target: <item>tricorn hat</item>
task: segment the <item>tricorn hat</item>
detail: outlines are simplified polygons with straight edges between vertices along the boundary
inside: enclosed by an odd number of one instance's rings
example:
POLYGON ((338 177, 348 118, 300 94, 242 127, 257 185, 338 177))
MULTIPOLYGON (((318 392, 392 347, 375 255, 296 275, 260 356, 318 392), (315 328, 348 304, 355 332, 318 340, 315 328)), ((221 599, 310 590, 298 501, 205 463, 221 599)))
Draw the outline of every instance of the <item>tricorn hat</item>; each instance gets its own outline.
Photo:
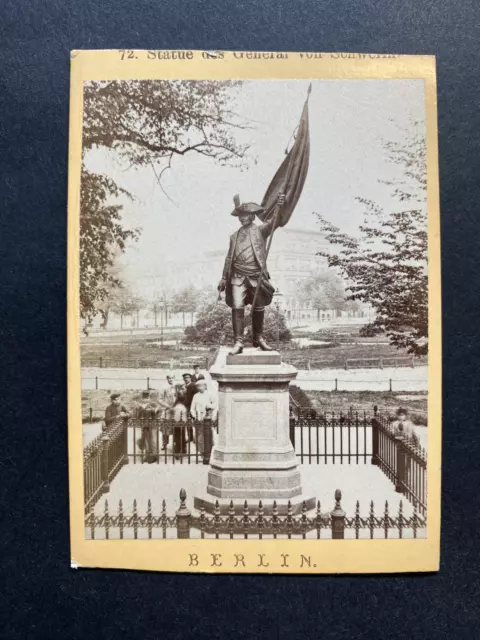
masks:
POLYGON ((240 198, 238 194, 236 194, 233 199, 234 200, 235 208, 230 215, 237 217, 241 215, 252 214, 258 215, 266 210, 261 206, 253 202, 245 203, 240 204, 240 198))

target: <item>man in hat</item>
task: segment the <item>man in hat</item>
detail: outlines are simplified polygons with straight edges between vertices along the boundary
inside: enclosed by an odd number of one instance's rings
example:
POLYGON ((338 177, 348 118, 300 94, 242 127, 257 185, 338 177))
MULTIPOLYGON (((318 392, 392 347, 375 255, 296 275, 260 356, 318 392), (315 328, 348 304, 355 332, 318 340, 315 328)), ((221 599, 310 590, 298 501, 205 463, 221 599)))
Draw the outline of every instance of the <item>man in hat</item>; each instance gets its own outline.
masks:
MULTIPOLYGON (((231 236, 229 249, 225 262, 222 278, 218 286, 218 291, 226 291, 226 303, 232 310, 232 320, 235 343, 229 354, 234 355, 242 353, 244 344, 244 325, 245 305, 253 303, 257 287, 259 288, 255 302, 255 307, 252 311, 252 324, 253 346, 265 351, 272 350, 263 337, 264 310, 272 301, 274 289, 269 280, 269 275, 266 269, 266 241, 273 229, 273 219, 266 223, 259 225, 254 224, 255 216, 265 211, 262 207, 254 203, 248 203, 240 204, 239 196, 234 197, 235 208, 231 215, 238 217, 241 225, 240 229, 231 236), (263 269, 263 277, 259 279, 263 269)), ((278 198, 278 206, 282 206, 285 201, 285 196, 281 194, 278 198)))
POLYGON ((125 407, 121 403, 119 399, 121 394, 119 393, 114 393, 110 395, 111 403, 106 407, 105 414, 105 426, 108 427, 114 422, 117 417, 127 418, 129 417, 129 413, 125 407))
POLYGON ((199 454, 204 457, 204 462, 208 463, 212 446, 213 439, 212 434, 212 423, 216 418, 218 410, 216 400, 212 393, 207 390, 207 384, 206 380, 202 378, 196 382, 197 392, 193 398, 190 411, 193 419, 196 423, 196 443, 199 454), (203 455, 208 452, 207 456, 203 455))
POLYGON ((162 431, 163 435, 163 441, 162 450, 166 450, 172 431, 171 423, 174 417, 174 408, 177 398, 176 388, 174 382, 174 376, 170 375, 166 375, 167 385, 163 392, 163 404, 165 408, 162 415, 163 423, 162 431))
POLYGON ((142 453, 142 461, 146 461, 143 456, 148 448, 149 430, 148 426, 149 420, 149 412, 146 410, 149 404, 150 392, 145 390, 141 392, 141 398, 136 402, 132 413, 134 418, 140 421, 140 429, 141 436, 137 441, 138 447, 142 453))
MULTIPOLYGON (((194 395, 197 393, 198 389, 195 382, 192 379, 192 375, 189 373, 185 373, 182 375, 186 391, 185 400, 185 405, 187 409, 187 415, 190 415, 190 411, 194 395)), ((190 424, 187 429, 189 441, 193 441, 193 429, 190 424)), ((199 375, 204 378, 203 374, 199 375)))
POLYGON ((192 380, 196 383, 198 380, 203 378, 204 377, 203 374, 200 373, 200 368, 199 364, 194 364, 194 372, 192 376, 192 380))
POLYGON ((144 461, 148 463, 157 462, 159 450, 159 427, 158 418, 162 412, 168 408, 166 404, 159 400, 159 394, 155 389, 147 393, 146 401, 143 407, 142 435, 144 448, 144 461))

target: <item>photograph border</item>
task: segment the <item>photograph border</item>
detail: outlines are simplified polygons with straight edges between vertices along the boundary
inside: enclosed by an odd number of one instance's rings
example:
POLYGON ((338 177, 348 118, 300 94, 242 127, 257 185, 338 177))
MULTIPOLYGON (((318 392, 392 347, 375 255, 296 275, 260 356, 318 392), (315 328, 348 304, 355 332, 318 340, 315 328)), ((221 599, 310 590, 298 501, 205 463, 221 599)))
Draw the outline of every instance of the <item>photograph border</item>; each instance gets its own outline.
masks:
POLYGON ((71 56, 71 79, 68 201, 68 272, 67 287, 68 309, 68 424, 71 562, 73 567, 93 567, 205 573, 377 573, 437 571, 439 567, 441 494, 441 401, 442 397, 440 235, 436 79, 435 58, 431 56, 399 56, 380 54, 230 52, 190 51, 180 60, 177 52, 156 51, 154 56, 143 50, 129 52, 110 51, 72 51, 71 56), (83 83, 88 80, 110 80, 115 79, 194 79, 199 80, 254 79, 423 79, 425 83, 429 284, 428 429, 428 519, 427 538, 412 540, 272 540, 173 539, 157 540, 86 540, 84 521, 79 302, 79 234, 83 83))

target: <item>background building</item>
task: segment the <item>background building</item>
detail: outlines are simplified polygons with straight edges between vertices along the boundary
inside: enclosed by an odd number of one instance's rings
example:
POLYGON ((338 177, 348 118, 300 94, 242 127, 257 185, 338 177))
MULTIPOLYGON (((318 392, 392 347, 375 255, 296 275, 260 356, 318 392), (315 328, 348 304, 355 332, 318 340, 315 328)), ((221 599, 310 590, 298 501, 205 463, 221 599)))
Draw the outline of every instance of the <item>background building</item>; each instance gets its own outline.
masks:
MULTIPOLYGON (((279 292, 274 301, 284 312, 288 323, 291 327, 333 323, 366 323, 373 320, 371 309, 364 305, 357 311, 339 311, 335 309, 318 309, 300 296, 301 284, 315 273, 328 270, 326 259, 317 255, 322 249, 328 249, 328 243, 320 232, 287 228, 276 230, 268 260, 268 267, 272 283, 279 292)), ((227 241, 224 248, 198 252, 187 259, 171 260, 164 263, 161 273, 146 273, 136 278, 131 287, 145 300, 159 300, 163 295, 168 299, 170 295, 191 285, 199 288, 211 286, 216 287, 221 277, 227 248, 227 241)), ((158 325, 182 326, 184 322, 188 325, 195 320, 195 313, 172 313, 167 304, 163 307, 165 312, 158 311, 156 315, 151 309, 143 309, 122 319, 122 328, 142 328, 155 326, 155 316, 158 325)), ((120 329, 120 319, 112 312, 109 319, 109 329, 120 329)))

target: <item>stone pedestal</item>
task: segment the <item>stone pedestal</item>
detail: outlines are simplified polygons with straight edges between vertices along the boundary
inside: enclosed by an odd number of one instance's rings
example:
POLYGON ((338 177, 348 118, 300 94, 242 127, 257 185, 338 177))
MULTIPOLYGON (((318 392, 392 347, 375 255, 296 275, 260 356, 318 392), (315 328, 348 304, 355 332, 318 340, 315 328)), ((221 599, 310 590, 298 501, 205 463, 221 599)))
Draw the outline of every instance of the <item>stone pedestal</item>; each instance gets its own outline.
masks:
POLYGON ((289 437, 289 382, 297 376, 297 369, 282 362, 278 352, 263 352, 248 348, 242 355, 232 356, 221 353, 210 371, 212 379, 218 382, 219 400, 219 439, 212 451, 206 494, 195 497, 195 507, 212 511, 217 498, 222 512, 226 511, 232 499, 236 509, 247 500, 251 509, 258 507, 258 501, 262 500, 265 512, 269 512, 275 499, 279 512, 285 512, 289 500, 294 513, 300 511, 305 500, 308 509, 315 508, 315 498, 302 496, 301 479, 294 450, 289 437))

